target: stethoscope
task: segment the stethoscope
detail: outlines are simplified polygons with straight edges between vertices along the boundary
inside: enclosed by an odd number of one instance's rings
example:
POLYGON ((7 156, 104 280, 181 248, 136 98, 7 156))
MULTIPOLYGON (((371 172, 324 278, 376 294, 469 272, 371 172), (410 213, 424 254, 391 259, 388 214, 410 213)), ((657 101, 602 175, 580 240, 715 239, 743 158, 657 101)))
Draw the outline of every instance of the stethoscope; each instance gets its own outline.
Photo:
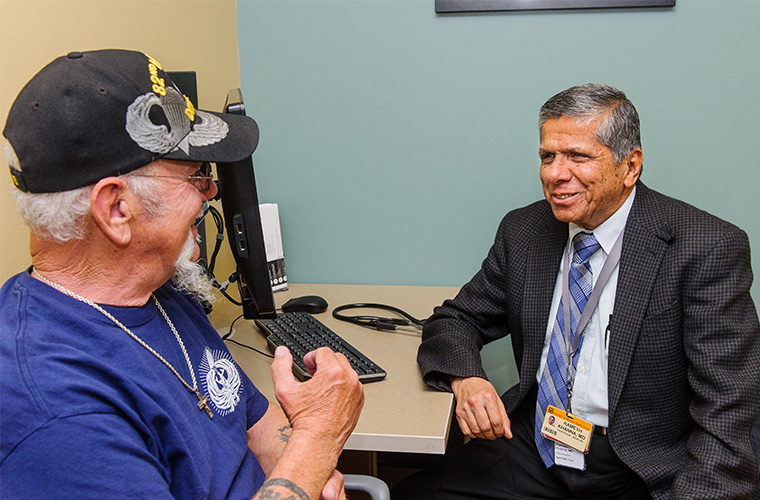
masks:
POLYGON ((421 330, 424 324, 424 320, 420 320, 412 316, 408 313, 396 307, 382 304, 372 303, 356 303, 352 304, 348 304, 337 307, 332 311, 332 316, 337 319, 343 321, 374 329, 381 330, 395 331, 401 327, 407 327, 415 330, 421 330), (393 318, 365 315, 350 316, 339 314, 341 312, 350 309, 357 309, 359 308, 370 308, 391 311, 403 317, 401 318, 393 318))

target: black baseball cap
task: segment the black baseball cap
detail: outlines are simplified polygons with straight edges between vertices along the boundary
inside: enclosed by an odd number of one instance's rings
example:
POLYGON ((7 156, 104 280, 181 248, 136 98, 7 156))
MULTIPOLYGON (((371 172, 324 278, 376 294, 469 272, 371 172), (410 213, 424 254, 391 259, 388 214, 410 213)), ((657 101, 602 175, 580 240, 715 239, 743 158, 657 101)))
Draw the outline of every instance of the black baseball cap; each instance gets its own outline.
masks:
POLYGON ((20 168, 11 167, 11 176, 15 185, 23 191, 37 193, 65 191, 93 184, 106 177, 121 175, 161 158, 184 161, 225 162, 239 161, 252 154, 258 144, 259 132, 257 124, 250 117, 197 110, 164 72, 160 63, 144 53, 125 50, 99 50, 84 52, 73 52, 56 59, 39 71, 23 88, 12 105, 3 132, 18 160, 20 168))

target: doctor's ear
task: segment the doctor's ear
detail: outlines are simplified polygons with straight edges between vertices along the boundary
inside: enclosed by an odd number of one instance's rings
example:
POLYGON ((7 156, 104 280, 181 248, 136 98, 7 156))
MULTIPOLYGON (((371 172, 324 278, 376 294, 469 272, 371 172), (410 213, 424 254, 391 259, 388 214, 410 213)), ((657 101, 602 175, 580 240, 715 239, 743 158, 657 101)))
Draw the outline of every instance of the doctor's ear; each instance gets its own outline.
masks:
POLYGON ((628 187, 633 187, 640 176, 643 164, 643 151, 639 148, 635 148, 632 152, 627 155, 623 161, 627 167, 624 180, 624 184, 628 187))

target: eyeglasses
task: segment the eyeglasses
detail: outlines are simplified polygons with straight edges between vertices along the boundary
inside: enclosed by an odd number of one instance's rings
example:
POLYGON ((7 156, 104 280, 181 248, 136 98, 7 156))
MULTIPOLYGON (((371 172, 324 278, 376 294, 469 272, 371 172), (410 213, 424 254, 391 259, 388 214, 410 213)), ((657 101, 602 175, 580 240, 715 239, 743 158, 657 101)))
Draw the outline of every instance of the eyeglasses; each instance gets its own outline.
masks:
POLYGON ((190 176, 168 175, 140 174, 133 174, 133 176, 138 177, 167 178, 171 178, 182 179, 190 183, 201 192, 204 193, 208 192, 214 179, 211 170, 211 164, 205 161, 194 174, 190 176))

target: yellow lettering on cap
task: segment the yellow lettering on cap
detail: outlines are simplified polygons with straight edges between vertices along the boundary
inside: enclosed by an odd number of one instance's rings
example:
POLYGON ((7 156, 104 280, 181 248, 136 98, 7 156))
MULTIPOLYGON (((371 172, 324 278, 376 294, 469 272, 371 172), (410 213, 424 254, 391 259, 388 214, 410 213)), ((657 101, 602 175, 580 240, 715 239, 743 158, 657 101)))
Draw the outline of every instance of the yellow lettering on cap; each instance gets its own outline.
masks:
POLYGON ((158 76, 154 74, 155 75, 151 75, 151 81, 156 84, 157 84, 162 87, 165 87, 165 83, 163 78, 159 78, 158 76))
POLYGON ((153 84, 152 88, 155 93, 162 96, 166 95, 165 83, 165 79, 158 77, 158 71, 162 69, 161 65, 154 59, 146 54, 146 57, 148 57, 149 63, 148 67, 150 76, 150 79, 153 84))
POLYGON ((185 113, 189 118, 192 121, 196 120, 195 119, 195 109, 192 103, 188 97, 184 96, 187 103, 187 107, 186 108, 185 113))
POLYGON ((150 56, 146 54, 145 54, 151 64, 155 65, 158 69, 162 70, 163 69, 160 63, 150 56))

